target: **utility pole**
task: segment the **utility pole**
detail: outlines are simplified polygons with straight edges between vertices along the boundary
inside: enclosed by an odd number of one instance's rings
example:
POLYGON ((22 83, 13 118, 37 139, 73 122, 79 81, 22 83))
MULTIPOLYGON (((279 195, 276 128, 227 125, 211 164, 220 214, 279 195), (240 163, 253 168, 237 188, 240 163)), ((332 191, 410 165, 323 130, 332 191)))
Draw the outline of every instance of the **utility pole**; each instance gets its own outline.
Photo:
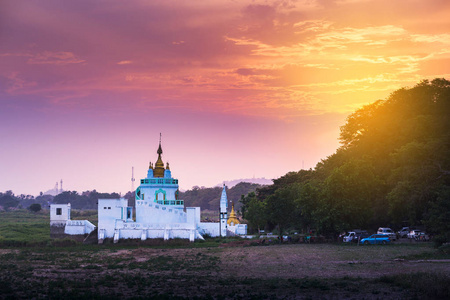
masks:
POLYGON ((134 184, 135 180, 134 175, 134 167, 132 167, 132 171, 131 184, 131 191, 134 191, 134 184))

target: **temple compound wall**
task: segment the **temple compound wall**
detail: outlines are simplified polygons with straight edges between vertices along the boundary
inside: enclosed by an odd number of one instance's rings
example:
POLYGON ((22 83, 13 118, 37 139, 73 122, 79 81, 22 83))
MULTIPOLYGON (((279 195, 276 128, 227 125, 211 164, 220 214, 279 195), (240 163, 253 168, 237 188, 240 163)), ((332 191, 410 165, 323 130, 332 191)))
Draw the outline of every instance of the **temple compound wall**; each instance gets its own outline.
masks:
POLYGON ((152 238, 161 238, 165 240, 177 238, 188 239, 193 242, 196 239, 204 239, 197 228, 200 221, 200 207, 187 207, 185 212, 181 209, 175 209, 165 205, 150 203, 141 200, 136 202, 136 212, 145 205, 146 218, 140 218, 136 217, 136 222, 131 218, 132 214, 132 207, 127 207, 127 199, 99 199, 98 202, 99 221, 98 226, 98 239, 101 244, 105 238, 113 238, 115 243, 121 239, 139 239, 144 240, 152 238))

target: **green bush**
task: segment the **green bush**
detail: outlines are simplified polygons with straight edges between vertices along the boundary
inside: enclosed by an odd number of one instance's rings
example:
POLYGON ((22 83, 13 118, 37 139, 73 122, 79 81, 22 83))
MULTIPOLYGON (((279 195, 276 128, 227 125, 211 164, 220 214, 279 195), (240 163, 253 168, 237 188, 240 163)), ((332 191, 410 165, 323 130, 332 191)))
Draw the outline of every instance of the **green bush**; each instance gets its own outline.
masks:
POLYGON ((39 212, 41 209, 41 205, 37 203, 33 203, 35 204, 31 204, 28 208, 30 211, 35 212, 39 212))

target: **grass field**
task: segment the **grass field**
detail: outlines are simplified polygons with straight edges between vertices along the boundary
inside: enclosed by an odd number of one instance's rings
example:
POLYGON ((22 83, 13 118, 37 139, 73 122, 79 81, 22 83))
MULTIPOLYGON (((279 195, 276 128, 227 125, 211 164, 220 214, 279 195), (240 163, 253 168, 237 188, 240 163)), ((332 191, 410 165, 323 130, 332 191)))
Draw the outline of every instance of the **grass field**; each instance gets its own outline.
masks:
MULTIPOLYGON (((46 243, 30 243, 0 246, 0 299, 213 299, 448 299, 450 291, 450 256, 432 247, 431 243, 409 244, 396 244, 384 246, 365 246, 334 244, 316 244, 250 245, 227 239, 211 239, 205 242, 190 243, 183 240, 173 240, 169 241, 155 240, 152 245, 129 242, 101 245, 83 245, 64 242, 55 243, 46 238, 46 243)), ((10 229, 7 225, 14 224, 21 228, 15 231, 21 240, 38 232, 41 239, 46 234, 39 224, 49 226, 45 214, 29 215, 24 212, 16 212, 22 216, 21 220, 0 214, 0 236, 4 239, 14 240, 14 234, 4 232, 10 229)))
POLYGON ((36 213, 31 212, 27 210, 15 210, 17 211, 4 212, 0 212, 0 245, 9 246, 7 245, 17 246, 34 245, 38 244, 43 245, 50 241, 49 212, 44 210, 36 213))
MULTIPOLYGON (((35 213, 24 209, 5 212, 0 212, 0 246, 41 246, 51 244, 52 240, 50 238, 50 224, 49 211, 45 210, 35 213)), ((96 211, 82 211, 72 210, 71 219, 75 220, 80 219, 85 219, 90 221, 96 226, 98 222, 96 211)))

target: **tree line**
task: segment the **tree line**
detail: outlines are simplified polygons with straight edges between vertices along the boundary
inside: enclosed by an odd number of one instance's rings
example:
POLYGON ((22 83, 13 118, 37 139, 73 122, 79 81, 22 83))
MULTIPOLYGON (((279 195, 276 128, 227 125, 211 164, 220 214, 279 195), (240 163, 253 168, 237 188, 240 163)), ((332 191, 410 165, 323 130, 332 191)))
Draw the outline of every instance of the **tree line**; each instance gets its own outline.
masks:
MULTIPOLYGON (((48 208, 49 204, 62 204, 71 203, 72 209, 97 209, 97 199, 114 199, 122 197, 117 193, 104 193, 94 190, 90 191, 85 191, 80 193, 76 191, 65 191, 55 196, 42 194, 36 197, 29 195, 15 195, 11 190, 4 193, 0 193, 0 209, 7 210, 19 208, 29 208, 32 204, 34 209, 37 206, 33 204, 39 204, 43 209, 48 208)), ((216 187, 208 188, 195 186, 190 190, 184 192, 180 192, 180 199, 185 200, 185 206, 191 206, 199 207, 203 210, 219 211, 219 204, 222 191, 222 187, 216 187)), ((227 190, 227 197, 230 202, 235 202, 237 211, 241 204, 239 200, 241 196, 262 187, 263 185, 245 182, 241 182, 227 190)), ((135 194, 133 190, 122 196, 128 200, 128 205, 134 207, 135 203, 135 194)))
MULTIPOLYGON (((4 193, 0 193, 0 209, 7 211, 14 209, 28 208, 32 207, 31 210, 36 210, 38 204, 42 209, 48 209, 50 204, 62 204, 71 203, 71 207, 75 209, 97 209, 97 200, 100 198, 120 198, 119 193, 100 193, 95 190, 91 191, 85 191, 80 194, 75 191, 65 191, 55 196, 42 194, 36 197, 29 195, 16 195, 11 191, 7 191, 4 193)), ((135 194, 130 192, 125 196, 130 196, 130 194, 135 194)))
MULTIPOLYGON (((10 189, 4 193, 0 192, 0 210, 8 211, 14 209, 28 208, 32 205, 35 204, 39 205, 43 207, 48 205, 48 201, 53 198, 53 196, 47 195, 42 195, 35 197, 31 195, 19 194, 21 195, 15 195, 10 189)), ((38 206, 33 206, 36 207, 38 206)))
POLYGON ((375 230, 379 227, 425 226, 428 232, 435 235, 435 239, 439 244, 450 240, 450 111, 450 81, 443 79, 435 79, 431 81, 425 80, 411 88, 403 88, 394 92, 385 100, 380 100, 365 106, 348 116, 345 124, 340 129, 340 139, 341 145, 334 154, 319 162, 314 169, 291 172, 274 181, 273 185, 261 188, 241 198, 243 217, 248 220, 250 227, 254 230, 277 227, 280 233, 289 228, 306 231, 315 230, 319 233, 332 237, 344 231, 356 228, 375 230))

